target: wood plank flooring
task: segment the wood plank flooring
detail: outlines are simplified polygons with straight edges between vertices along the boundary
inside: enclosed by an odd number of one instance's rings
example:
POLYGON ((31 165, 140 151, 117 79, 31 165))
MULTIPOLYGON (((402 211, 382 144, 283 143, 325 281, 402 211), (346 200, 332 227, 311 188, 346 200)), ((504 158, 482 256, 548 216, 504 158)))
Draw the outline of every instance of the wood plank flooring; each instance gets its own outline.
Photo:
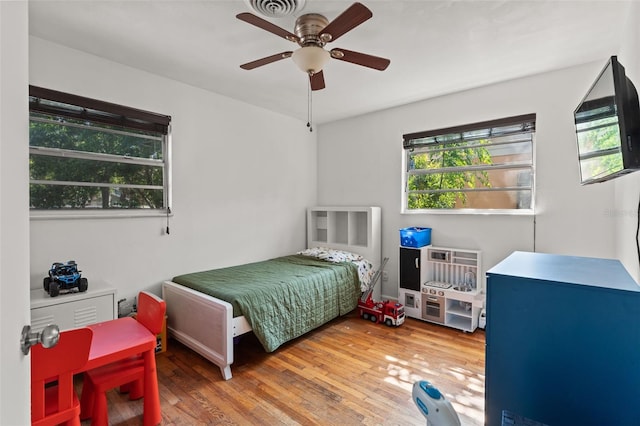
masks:
MULTIPOLYGON (((273 353, 266 353, 253 334, 244 336, 236 346, 231 380, 224 381, 217 367, 173 339, 169 339, 167 352, 157 355, 158 374, 164 425, 360 425, 425 425, 426 421, 411 400, 411 389, 414 382, 421 379, 430 380, 452 402, 464 425, 482 425, 484 418, 484 389, 485 335, 483 330, 467 333, 409 318, 398 328, 373 324, 360 318, 353 312, 282 346, 273 353)), ((142 401, 131 401, 114 390, 108 394, 110 425, 139 425, 142 421, 142 401)), ((77 389, 81 390, 81 379, 77 378, 77 389)))

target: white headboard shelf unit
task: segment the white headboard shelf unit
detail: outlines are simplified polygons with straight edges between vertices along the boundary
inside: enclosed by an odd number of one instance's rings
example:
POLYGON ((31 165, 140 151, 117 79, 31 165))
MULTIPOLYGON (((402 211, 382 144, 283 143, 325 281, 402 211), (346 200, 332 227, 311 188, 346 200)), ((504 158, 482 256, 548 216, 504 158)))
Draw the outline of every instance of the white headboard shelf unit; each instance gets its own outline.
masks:
MULTIPOLYGON (((372 263, 376 270, 381 264, 381 208, 374 206, 357 206, 353 207, 337 206, 319 206, 307 209, 307 248, 324 247, 348 251, 359 254, 372 263)), ((381 282, 378 282, 374 290, 374 298, 379 300, 381 289, 381 282)))

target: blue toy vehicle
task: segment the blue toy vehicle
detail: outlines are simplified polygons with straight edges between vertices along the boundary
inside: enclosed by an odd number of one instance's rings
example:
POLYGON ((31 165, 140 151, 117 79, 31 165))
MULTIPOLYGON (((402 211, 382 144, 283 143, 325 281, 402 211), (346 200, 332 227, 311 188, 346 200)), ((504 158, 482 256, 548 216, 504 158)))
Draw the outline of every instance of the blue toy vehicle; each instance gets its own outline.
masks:
POLYGON ((82 277, 75 261, 71 260, 66 263, 61 263, 59 262, 53 263, 49 272, 49 276, 43 279, 44 290, 48 292, 51 297, 57 297, 62 289, 64 291, 72 290, 76 288, 81 292, 85 292, 88 288, 88 280, 82 277))

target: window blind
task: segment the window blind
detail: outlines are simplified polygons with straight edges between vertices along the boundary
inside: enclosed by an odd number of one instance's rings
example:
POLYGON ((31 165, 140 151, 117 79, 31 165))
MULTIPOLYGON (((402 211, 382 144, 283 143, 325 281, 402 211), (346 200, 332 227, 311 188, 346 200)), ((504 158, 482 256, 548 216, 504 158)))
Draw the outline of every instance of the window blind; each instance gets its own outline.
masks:
POLYGON ((536 114, 528 114, 518 116, 441 129, 405 134, 403 136, 403 145, 404 149, 408 149, 427 146, 435 144, 440 144, 444 145, 484 139, 501 136, 506 136, 525 133, 531 133, 535 131, 536 114))
POLYGON ((171 120, 170 116, 155 113, 121 105, 98 100, 35 86, 29 85, 29 106, 30 112, 36 112, 51 115, 95 122, 110 125, 168 135, 169 127, 171 120))

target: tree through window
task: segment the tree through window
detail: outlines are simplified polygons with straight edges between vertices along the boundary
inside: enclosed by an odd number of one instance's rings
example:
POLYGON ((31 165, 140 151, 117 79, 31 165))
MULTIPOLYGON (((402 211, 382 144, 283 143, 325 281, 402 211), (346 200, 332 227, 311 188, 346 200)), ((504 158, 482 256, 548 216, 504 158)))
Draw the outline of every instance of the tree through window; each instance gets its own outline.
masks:
POLYGON ((532 209, 533 175, 533 145, 536 116, 532 114, 457 127, 409 134, 405 134, 403 145, 405 152, 403 212, 434 209, 489 209, 493 210, 532 209))
POLYGON ((30 209, 167 209, 169 205, 169 163, 168 154, 170 117, 90 99, 30 86, 30 209))

